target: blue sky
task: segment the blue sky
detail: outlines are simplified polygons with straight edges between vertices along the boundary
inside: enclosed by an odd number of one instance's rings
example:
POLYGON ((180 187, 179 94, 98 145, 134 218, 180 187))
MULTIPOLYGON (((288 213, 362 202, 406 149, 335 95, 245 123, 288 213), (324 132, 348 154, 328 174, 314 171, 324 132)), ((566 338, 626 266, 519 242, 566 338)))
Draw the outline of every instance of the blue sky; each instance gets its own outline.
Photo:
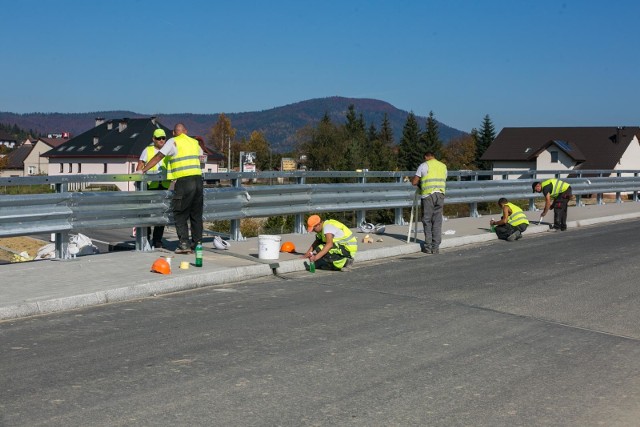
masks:
POLYGON ((229 113, 264 110, 313 98, 336 96, 379 99, 422 116, 433 110, 436 120, 466 132, 479 127, 488 113, 498 131, 504 127, 527 126, 594 126, 639 125, 640 76, 639 31, 640 2, 629 0, 592 1, 450 0, 327 0, 215 1, 116 0, 107 2, 78 0, 0 0, 2 15, 0 112, 90 112, 125 109, 142 114, 183 113, 229 113))

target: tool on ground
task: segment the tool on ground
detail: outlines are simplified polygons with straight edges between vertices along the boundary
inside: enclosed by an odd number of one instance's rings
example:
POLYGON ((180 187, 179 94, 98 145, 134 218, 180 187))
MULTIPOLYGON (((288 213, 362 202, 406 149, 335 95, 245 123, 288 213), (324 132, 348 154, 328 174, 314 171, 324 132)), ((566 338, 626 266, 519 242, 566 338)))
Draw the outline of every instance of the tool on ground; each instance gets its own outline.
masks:
POLYGON ((172 273, 171 272, 171 268, 169 264, 165 258, 161 257, 162 258, 159 258, 152 264, 151 271, 154 272, 167 275, 172 273))

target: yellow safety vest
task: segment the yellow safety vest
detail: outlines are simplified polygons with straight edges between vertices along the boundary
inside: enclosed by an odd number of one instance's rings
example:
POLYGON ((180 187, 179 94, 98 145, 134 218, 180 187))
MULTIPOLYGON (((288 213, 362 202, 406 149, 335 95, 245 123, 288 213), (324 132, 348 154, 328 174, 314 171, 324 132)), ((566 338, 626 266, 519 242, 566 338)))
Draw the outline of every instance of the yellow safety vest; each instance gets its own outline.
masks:
POLYGON ((200 147, 198 141, 184 134, 174 137, 177 154, 169 157, 167 164, 167 175, 168 179, 173 180, 189 176, 202 175, 199 158, 200 154, 200 147))
POLYGON ((523 224, 529 224, 528 220, 525 213, 523 212, 521 208, 514 204, 510 203, 505 203, 510 209, 512 213, 510 215, 507 221, 509 225, 516 226, 523 224))
POLYGON ((426 175, 420 178, 421 188, 421 195, 426 196, 436 192, 440 192, 445 194, 446 181, 447 175, 447 168, 445 164, 435 159, 427 160, 428 171, 426 175))
POLYGON ((541 184, 541 189, 550 184, 554 185, 550 194, 551 197, 556 198, 560 194, 566 191, 570 186, 569 184, 565 182, 558 179, 553 178, 545 180, 541 184))
POLYGON ((334 235, 333 241, 338 244, 340 244, 346 248, 352 256, 357 252, 357 239, 356 237, 347 226, 336 220, 325 220, 323 226, 323 231, 316 233, 316 237, 320 242, 326 243, 326 237, 324 231, 324 224, 329 224, 334 226, 339 229, 344 233, 343 237, 338 238, 334 235))
MULTIPOLYGON (((167 168, 167 157, 165 157, 153 167, 146 172, 150 173, 162 173, 166 172, 167 168)), ((147 183, 147 188, 152 189, 157 189, 161 184, 163 188, 168 189, 170 186, 171 182, 167 180, 161 181, 151 181, 147 183)), ((146 148, 147 163, 153 158, 158 151, 153 143, 146 148)))

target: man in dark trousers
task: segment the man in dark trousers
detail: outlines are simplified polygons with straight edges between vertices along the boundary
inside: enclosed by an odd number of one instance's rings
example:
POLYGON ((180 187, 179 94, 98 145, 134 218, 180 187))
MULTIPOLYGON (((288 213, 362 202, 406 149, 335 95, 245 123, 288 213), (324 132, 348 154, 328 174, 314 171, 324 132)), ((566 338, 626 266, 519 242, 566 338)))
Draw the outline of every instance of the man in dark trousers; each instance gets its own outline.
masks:
POLYGON ((558 179, 554 178, 539 182, 533 182, 532 187, 533 193, 542 193, 545 198, 545 206, 540 218, 544 217, 552 206, 554 210, 554 223, 551 229, 564 231, 567 227, 567 215, 568 203, 572 196, 572 191, 571 187, 568 183, 558 179))

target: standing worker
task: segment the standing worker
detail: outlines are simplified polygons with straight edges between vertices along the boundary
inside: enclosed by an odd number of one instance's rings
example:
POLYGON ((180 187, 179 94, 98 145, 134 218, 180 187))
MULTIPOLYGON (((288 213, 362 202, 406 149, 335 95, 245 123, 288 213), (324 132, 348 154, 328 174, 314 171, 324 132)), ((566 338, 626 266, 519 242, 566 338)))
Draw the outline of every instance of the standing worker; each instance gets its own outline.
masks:
POLYGON ((490 225, 495 227, 495 231, 498 238, 509 241, 519 240, 522 236, 522 233, 527 229, 529 222, 523 210, 518 206, 508 202, 507 198, 500 198, 497 203, 503 211, 502 218, 498 221, 491 220, 490 225))
MULTIPOLYGON (((154 130, 152 143, 147 146, 141 153, 137 166, 136 171, 142 170, 148 161, 153 158, 158 151, 165 145, 166 138, 166 134, 164 130, 160 128, 154 130)), ((160 225, 153 227, 153 230, 151 242, 153 247, 158 248, 163 248, 162 237, 163 239, 164 226, 160 225)), ((161 181, 150 181, 147 186, 147 190, 156 190, 165 191, 170 188, 171 181, 167 180, 161 181)), ((147 171, 151 173, 166 173, 168 157, 165 157, 153 167, 147 171)), ((151 238, 148 234, 147 239, 151 238)))
POLYGON ((553 203, 554 215, 554 223, 551 229, 565 231, 567 227, 566 223, 568 204, 572 196, 572 188, 568 183, 558 179, 554 178, 539 182, 534 182, 532 185, 533 193, 542 193, 545 198, 545 206, 541 215, 541 219, 545 216, 553 203), (552 204, 551 198, 554 199, 552 204))
POLYGON ((357 251, 357 238, 348 227, 336 220, 327 220, 323 221, 318 215, 311 215, 307 221, 308 231, 316 233, 315 240, 302 258, 308 258, 310 262, 315 262, 316 269, 326 267, 329 269, 339 271, 350 266, 357 251))
POLYGON ((174 128, 173 133, 174 137, 169 139, 158 153, 138 172, 145 173, 153 167, 165 157, 168 157, 167 166, 167 179, 175 180, 174 193, 172 206, 176 230, 180 242, 174 253, 181 254, 192 253, 197 243, 202 242, 203 228, 203 182, 200 158, 203 152, 197 140, 188 136, 186 127, 181 123, 177 123, 174 128), (189 223, 191 228, 191 242, 189 238, 189 223))
POLYGON ((442 236, 443 209, 444 205, 445 193, 447 174, 447 166, 436 159, 433 152, 427 151, 424 155, 425 162, 420 165, 411 181, 413 185, 418 187, 421 193, 422 209, 423 215, 422 220, 425 238, 423 247, 421 248, 422 252, 429 254, 438 254, 442 236))

